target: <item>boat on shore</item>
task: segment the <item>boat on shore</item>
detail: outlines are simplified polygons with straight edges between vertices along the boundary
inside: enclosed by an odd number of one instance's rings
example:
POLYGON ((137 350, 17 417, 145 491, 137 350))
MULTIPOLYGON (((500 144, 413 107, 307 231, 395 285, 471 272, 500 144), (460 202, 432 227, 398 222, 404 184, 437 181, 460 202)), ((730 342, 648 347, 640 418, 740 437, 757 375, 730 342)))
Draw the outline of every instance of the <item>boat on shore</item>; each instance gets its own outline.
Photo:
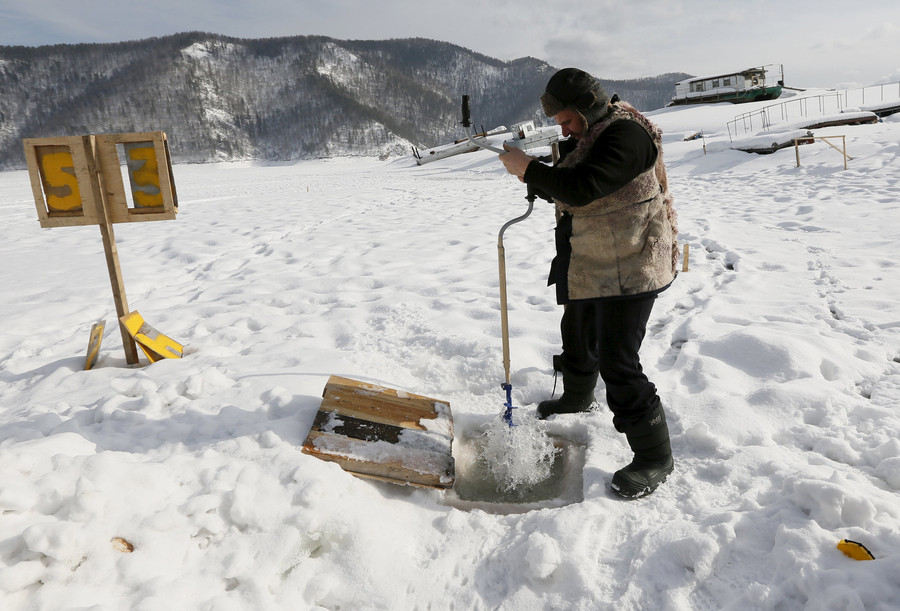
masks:
POLYGON ((694 77, 677 82, 672 100, 667 106, 722 102, 741 103, 776 99, 780 96, 784 87, 783 67, 780 63, 750 68, 734 72, 710 76, 694 77))

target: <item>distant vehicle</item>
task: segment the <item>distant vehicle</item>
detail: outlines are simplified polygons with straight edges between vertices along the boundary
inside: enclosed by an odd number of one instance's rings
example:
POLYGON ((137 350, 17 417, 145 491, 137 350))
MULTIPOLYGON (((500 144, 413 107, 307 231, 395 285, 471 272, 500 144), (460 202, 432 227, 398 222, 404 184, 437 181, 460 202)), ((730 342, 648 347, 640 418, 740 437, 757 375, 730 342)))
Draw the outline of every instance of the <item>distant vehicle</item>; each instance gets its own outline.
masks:
POLYGON ((680 81, 675 84, 675 94, 668 106, 691 104, 725 102, 738 103, 776 99, 781 95, 784 85, 783 68, 782 64, 771 64, 766 66, 749 68, 741 71, 713 76, 696 77, 680 81))

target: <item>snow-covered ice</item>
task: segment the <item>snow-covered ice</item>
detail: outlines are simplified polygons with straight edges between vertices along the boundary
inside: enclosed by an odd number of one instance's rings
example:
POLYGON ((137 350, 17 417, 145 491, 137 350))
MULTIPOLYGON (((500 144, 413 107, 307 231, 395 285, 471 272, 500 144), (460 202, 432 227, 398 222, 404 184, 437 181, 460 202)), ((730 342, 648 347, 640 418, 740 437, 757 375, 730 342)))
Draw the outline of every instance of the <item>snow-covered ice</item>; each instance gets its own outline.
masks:
MULTIPOLYGON (((817 131, 817 135, 845 134, 851 160, 845 172, 840 154, 822 142, 802 147, 800 168, 790 148, 765 157, 731 150, 725 128, 736 107, 717 105, 657 111, 683 243, 691 246, 690 268, 657 301, 641 357, 667 408, 677 469, 650 498, 623 503, 607 490, 613 472, 631 459, 624 438, 613 430, 609 411, 550 419, 547 430, 584 447, 581 502, 517 513, 464 510, 445 504, 444 493, 363 480, 300 451, 331 373, 448 401, 457 437, 477 430, 504 410, 496 235, 503 222, 525 211, 524 188, 486 151, 418 166, 411 157, 391 160, 333 159, 272 166, 243 163, 174 166, 181 211, 174 221, 115 226, 129 302, 151 325, 185 345, 185 357, 130 369, 125 363, 98 228, 39 228, 26 171, 0 172, 0 287, 0 609, 222 609, 894 609, 900 606, 900 141, 900 120, 817 131), (100 318, 109 325, 95 370, 82 370, 90 328, 100 318), (843 537, 865 543, 876 560, 853 561, 835 548, 843 537), (705 142, 683 138, 703 129, 705 142)), ((553 209, 539 200, 534 215, 506 232, 513 396, 520 410, 532 410, 552 389, 551 355, 559 351, 559 309, 545 281, 552 250, 553 209)))

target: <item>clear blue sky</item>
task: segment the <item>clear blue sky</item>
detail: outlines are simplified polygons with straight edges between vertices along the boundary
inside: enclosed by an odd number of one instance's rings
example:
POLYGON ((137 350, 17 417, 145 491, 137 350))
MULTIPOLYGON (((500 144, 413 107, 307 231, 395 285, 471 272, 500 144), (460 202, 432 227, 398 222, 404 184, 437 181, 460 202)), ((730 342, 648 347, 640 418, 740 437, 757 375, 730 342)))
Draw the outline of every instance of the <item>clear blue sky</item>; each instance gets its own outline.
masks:
POLYGON ((604 78, 633 78, 678 71, 704 75, 772 63, 783 64, 787 84, 803 87, 844 87, 900 80, 900 1, 896 0, 634 0, 440 0, 156 0, 140 3, 117 0, 0 0, 0 45, 37 45, 86 42, 116 42, 197 30, 245 38, 256 38, 314 34, 343 39, 376 39, 422 37, 451 42, 504 61, 531 55, 558 67, 578 66, 604 78))

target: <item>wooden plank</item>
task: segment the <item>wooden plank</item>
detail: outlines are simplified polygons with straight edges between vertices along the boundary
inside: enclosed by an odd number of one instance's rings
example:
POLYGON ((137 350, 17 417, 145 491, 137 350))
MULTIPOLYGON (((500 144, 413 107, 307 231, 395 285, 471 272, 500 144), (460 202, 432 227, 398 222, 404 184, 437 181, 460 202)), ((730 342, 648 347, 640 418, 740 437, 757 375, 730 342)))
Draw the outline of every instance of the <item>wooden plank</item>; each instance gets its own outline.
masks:
POLYGON ((334 462, 352 474, 375 478, 393 483, 435 488, 451 488, 456 475, 451 457, 449 462, 447 454, 414 447, 391 444, 385 441, 371 442, 354 439, 342 435, 317 431, 311 431, 303 448, 302 452, 330 462, 334 462))
MULTIPOLYGON (((86 147, 85 153, 89 167, 88 178, 92 193, 96 194, 93 203, 104 249, 112 291, 118 318, 126 315, 129 309, 124 285, 124 281, 112 223, 110 219, 105 195, 100 185, 102 181, 100 166, 96 162, 96 139, 91 135, 88 139, 90 145, 86 147)), ((137 348, 131 335, 120 324, 120 331, 127 364, 134 365, 139 363, 137 348)))
POLYGON ((447 403, 423 396, 403 392, 338 376, 331 376, 325 388, 320 411, 331 411, 350 416, 385 424, 425 430, 432 430, 449 427, 447 434, 452 436, 452 422, 449 417, 449 407, 447 403), (426 421, 436 421, 431 424, 426 421))
POLYGON ((91 329, 85 363, 85 370, 89 370, 92 369, 97 360, 102 339, 105 327, 105 321, 101 320, 94 324, 91 329))
POLYGON ((437 488, 451 488, 455 477, 455 468, 452 453, 453 427, 449 403, 339 376, 331 376, 325 388, 321 405, 302 449, 304 453, 339 464, 343 469, 354 474, 400 484, 437 488))
POLYGON ((449 454, 452 439, 440 433, 400 427, 377 423, 329 412, 319 411, 313 425, 312 430, 319 432, 333 434, 361 441, 383 442, 398 446, 449 454))
POLYGON ((136 310, 124 316, 120 317, 120 325, 137 343, 152 364, 164 358, 183 358, 183 345, 158 331, 147 323, 136 310))

